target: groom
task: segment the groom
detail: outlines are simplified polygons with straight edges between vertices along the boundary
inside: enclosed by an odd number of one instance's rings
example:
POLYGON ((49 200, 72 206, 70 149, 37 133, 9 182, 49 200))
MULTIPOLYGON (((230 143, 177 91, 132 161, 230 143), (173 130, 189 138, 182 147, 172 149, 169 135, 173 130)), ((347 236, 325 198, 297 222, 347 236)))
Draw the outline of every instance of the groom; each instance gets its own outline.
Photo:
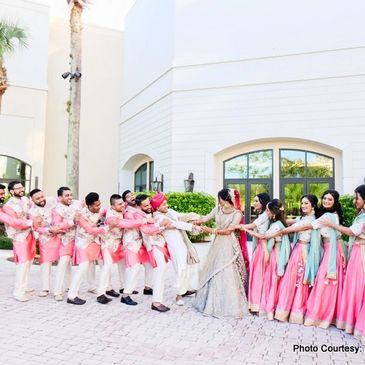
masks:
POLYGON ((158 193, 149 200, 154 211, 153 215, 157 223, 159 224, 166 220, 170 221, 171 227, 162 232, 166 242, 177 278, 176 283, 176 304, 180 306, 184 305, 183 296, 193 294, 195 291, 189 291, 190 271, 190 266, 199 262, 199 258, 188 237, 187 236, 186 231, 197 233, 201 233, 201 228, 185 221, 196 219, 196 213, 181 214, 169 208, 167 202, 166 196, 162 193, 158 193))

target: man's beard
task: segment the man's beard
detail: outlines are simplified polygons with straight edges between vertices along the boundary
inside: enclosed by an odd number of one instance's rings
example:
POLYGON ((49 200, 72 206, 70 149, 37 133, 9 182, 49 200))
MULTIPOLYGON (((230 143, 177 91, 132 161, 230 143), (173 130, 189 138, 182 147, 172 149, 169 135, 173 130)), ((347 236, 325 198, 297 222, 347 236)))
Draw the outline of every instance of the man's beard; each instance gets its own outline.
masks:
POLYGON ((44 207, 46 205, 46 201, 42 202, 37 204, 36 205, 40 207, 44 207))
POLYGON ((151 214, 152 212, 153 211, 149 209, 147 210, 142 209, 143 212, 147 214, 151 214))
POLYGON ((18 193, 14 192, 13 196, 19 198, 23 197, 24 196, 24 192, 18 193))

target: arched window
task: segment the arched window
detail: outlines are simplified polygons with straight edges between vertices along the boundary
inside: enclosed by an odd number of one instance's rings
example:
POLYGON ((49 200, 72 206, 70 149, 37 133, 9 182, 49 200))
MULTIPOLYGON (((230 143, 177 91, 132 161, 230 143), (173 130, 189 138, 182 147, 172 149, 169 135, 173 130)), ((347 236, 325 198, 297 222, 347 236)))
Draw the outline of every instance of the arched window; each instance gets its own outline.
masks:
POLYGON ((287 215, 298 216, 300 207, 300 197, 305 194, 315 194, 319 199, 325 190, 334 188, 334 158, 309 151, 290 149, 280 149, 280 192, 281 198, 284 202, 287 215))
POLYGON ((31 170, 31 166, 22 161, 15 158, 4 155, 0 155, 0 183, 7 185, 10 182, 14 180, 18 180, 24 185, 26 193, 30 191, 31 170))
POLYGON ((224 161, 224 187, 233 188, 240 191, 242 208, 245 212, 245 222, 250 222, 256 218, 256 216, 251 205, 255 196, 259 193, 266 192, 272 195, 273 173, 273 150, 262 150, 260 151, 256 151, 234 157, 228 160, 224 161))
POLYGON ((143 164, 135 171, 134 186, 134 191, 136 192, 140 192, 148 190, 152 190, 151 185, 153 178, 153 170, 154 162, 150 161, 143 164))

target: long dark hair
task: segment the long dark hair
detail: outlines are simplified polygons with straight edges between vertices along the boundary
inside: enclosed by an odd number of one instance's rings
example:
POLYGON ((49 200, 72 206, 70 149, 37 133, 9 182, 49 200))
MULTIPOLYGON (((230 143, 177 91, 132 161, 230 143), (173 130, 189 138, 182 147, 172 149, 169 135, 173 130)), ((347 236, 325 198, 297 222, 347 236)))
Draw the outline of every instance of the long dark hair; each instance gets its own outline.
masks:
POLYGON ((269 195, 270 194, 264 193, 260 193, 255 196, 257 197, 259 201, 262 206, 262 210, 258 213, 261 214, 265 211, 267 205, 270 201, 271 199, 269 195))
POLYGON ((218 192, 218 198, 221 198, 222 200, 227 202, 233 206, 234 206, 234 204, 233 202, 228 188, 224 188, 218 192))
POLYGON ((272 220, 275 221, 281 221, 286 228, 287 225, 286 220, 286 216, 284 210, 283 203, 278 199, 272 199, 267 205, 267 207, 273 215, 272 220))
POLYGON ((320 205, 318 217, 319 217, 328 212, 333 213, 337 213, 339 218, 339 223, 342 225, 346 224, 345 223, 344 216, 341 204, 339 200, 340 195, 339 194, 336 190, 330 189, 325 191, 322 195, 321 200, 321 205, 320 205), (332 208, 328 209, 324 208, 322 202, 325 195, 326 195, 329 194, 334 198, 334 204, 332 208))
MULTIPOLYGON (((317 196, 310 194, 306 194, 301 197, 300 202, 300 204, 305 197, 311 204, 314 210, 315 216, 317 219, 319 216, 318 200, 317 196)), ((300 213, 303 218, 304 215, 302 211, 302 209, 300 206, 300 213)))
POLYGON ((360 195, 363 200, 365 201, 365 184, 363 184, 359 186, 355 189, 355 193, 360 195))

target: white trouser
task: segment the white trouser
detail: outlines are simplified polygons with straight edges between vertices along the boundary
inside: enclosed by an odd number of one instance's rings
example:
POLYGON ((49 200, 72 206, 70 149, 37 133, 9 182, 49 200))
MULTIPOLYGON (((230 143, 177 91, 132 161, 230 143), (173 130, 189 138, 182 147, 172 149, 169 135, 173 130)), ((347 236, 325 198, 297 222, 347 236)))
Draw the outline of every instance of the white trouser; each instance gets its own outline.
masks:
POLYGON ((30 270, 33 260, 30 260, 25 262, 16 264, 16 276, 14 289, 13 293, 14 297, 19 298, 21 298, 25 296, 26 290, 28 286, 28 285, 30 270))
POLYGON ((96 286, 95 285, 95 262, 93 261, 87 261, 79 264, 78 268, 72 279, 70 288, 68 293, 68 297, 69 299, 73 299, 78 296, 79 291, 81 283, 85 275, 87 275, 87 279, 89 287, 89 290, 95 290, 96 286))
POLYGON ((152 288, 154 280, 154 270, 152 266, 149 262, 145 262, 147 263, 143 263, 143 264, 145 271, 145 284, 143 284, 147 287, 152 288))
POLYGON ((173 266, 175 271, 176 277, 175 287, 177 295, 181 295, 185 293, 188 289, 189 285, 189 274, 187 262, 187 249, 185 245, 182 241, 178 240, 177 241, 171 240, 173 241, 168 242, 168 248, 173 266))
POLYGON ((104 249, 103 252, 103 264, 101 265, 99 261, 99 266, 101 270, 99 281, 98 293, 97 295, 99 296, 105 294, 106 291, 112 289, 111 282, 111 271, 113 263, 113 262, 108 249, 104 249))
POLYGON ((42 263, 40 266, 41 274, 41 281, 42 291, 49 291, 50 289, 50 278, 52 262, 47 262, 46 263, 42 263))
POLYGON ((71 276, 71 257, 67 255, 64 256, 61 256, 58 263, 56 271, 56 276, 54 288, 54 295, 62 295, 63 293, 63 286, 65 282, 67 288, 68 287, 70 286, 71 276))
POLYGON ((134 265, 125 269, 125 281, 124 294, 128 294, 129 295, 133 293, 133 290, 135 290, 137 285, 138 275, 141 265, 142 264, 138 263, 134 265))
POLYGON ((117 265, 119 281, 119 288, 124 288, 125 272, 126 269, 125 266, 124 260, 120 260, 116 265, 117 265))
POLYGON ((155 246, 153 246, 152 251, 153 249, 153 254, 157 265, 153 270, 154 277, 153 286, 153 294, 152 301, 162 303, 164 294, 165 274, 167 266, 167 262, 166 262, 164 254, 155 246))

